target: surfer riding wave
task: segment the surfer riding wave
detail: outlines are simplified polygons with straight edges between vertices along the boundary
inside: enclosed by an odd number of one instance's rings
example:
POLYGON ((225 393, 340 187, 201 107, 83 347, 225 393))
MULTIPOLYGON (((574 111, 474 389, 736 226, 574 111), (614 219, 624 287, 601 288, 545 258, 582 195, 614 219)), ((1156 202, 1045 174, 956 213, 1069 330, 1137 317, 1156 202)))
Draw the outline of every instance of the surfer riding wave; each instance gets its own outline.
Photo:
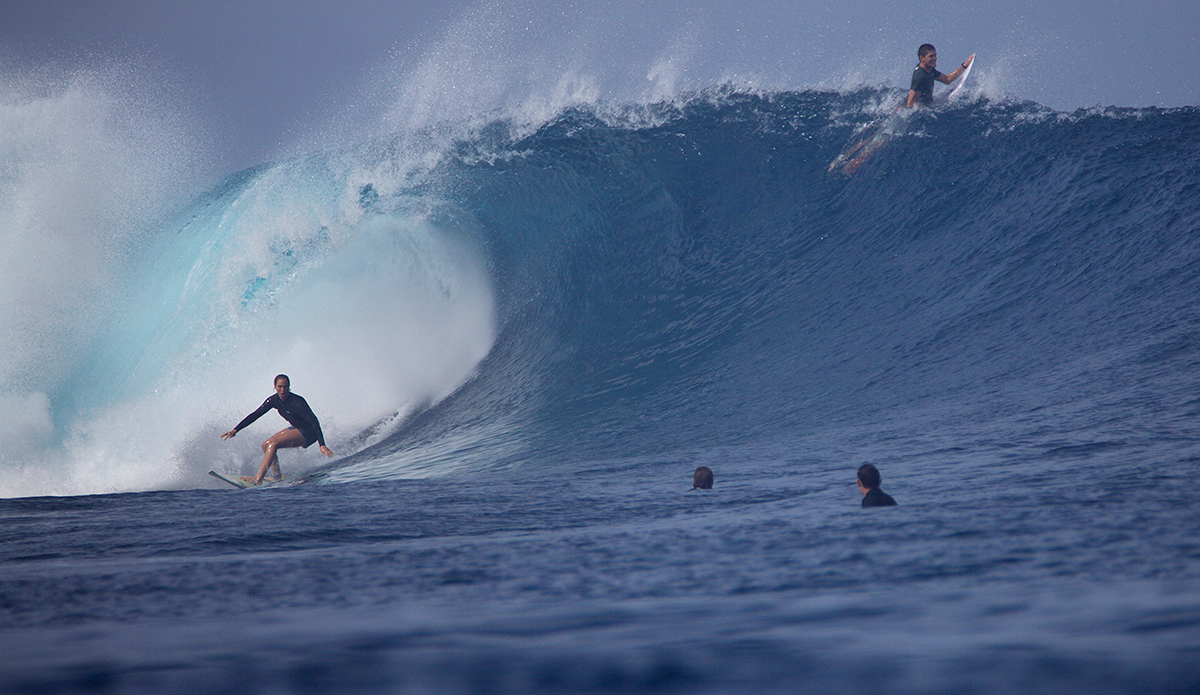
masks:
POLYGON ((283 480, 277 456, 278 449, 299 447, 306 448, 314 443, 319 443, 321 453, 327 457, 333 457, 333 453, 326 445, 319 421, 303 397, 290 392, 290 378, 282 373, 274 378, 275 394, 267 398, 259 408, 247 416, 230 431, 222 435, 222 439, 230 439, 271 409, 275 409, 292 426, 277 433, 262 443, 263 461, 256 475, 241 478, 252 486, 261 484, 268 470, 272 469, 275 480, 283 480))

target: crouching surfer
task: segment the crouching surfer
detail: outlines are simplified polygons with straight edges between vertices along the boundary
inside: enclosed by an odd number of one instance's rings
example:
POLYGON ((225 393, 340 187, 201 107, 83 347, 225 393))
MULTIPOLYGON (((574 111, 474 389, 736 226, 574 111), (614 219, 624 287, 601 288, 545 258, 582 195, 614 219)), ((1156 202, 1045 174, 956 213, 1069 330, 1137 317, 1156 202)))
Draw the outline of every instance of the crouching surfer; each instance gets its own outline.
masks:
POLYGON ((278 449, 298 447, 306 448, 315 442, 320 444, 320 452, 328 458, 335 454, 326 446, 319 421, 303 397, 290 392, 290 378, 280 373, 274 380, 275 394, 267 398, 259 408, 247 416, 230 431, 222 435, 222 439, 230 439, 271 409, 275 409, 292 426, 277 433, 262 443, 263 460, 256 476, 242 476, 243 480, 252 485, 260 485, 270 468, 276 481, 282 479, 277 453, 278 449))

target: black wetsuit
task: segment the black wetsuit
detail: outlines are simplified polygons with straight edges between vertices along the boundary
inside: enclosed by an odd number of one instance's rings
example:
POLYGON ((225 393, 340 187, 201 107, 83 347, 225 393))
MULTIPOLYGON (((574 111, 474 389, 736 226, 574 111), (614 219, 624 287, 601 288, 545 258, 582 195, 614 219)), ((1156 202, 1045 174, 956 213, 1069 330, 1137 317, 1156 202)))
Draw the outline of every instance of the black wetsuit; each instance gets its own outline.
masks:
POLYGON ((281 399, 278 394, 274 394, 265 400, 259 408, 241 421, 233 430, 239 431, 255 421, 271 409, 276 409, 283 418, 302 433, 305 439, 304 448, 318 441, 322 447, 325 443, 319 421, 303 397, 291 392, 286 400, 281 399))
POLYGON ((934 84, 937 78, 944 74, 932 68, 929 73, 919 66, 914 71, 910 89, 918 93, 916 104, 927 105, 932 104, 934 84))
POLYGON ((883 492, 880 488, 876 487, 871 489, 863 496, 862 507, 897 506, 897 502, 889 495, 883 492))

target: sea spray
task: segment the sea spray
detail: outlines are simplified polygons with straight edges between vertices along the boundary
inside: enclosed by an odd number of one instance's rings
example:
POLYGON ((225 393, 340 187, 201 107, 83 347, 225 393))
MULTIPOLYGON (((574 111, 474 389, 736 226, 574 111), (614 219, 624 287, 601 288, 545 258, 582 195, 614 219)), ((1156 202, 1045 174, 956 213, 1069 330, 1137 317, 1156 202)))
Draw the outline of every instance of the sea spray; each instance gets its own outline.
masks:
POLYGON ((0 264, 0 401, 4 410, 6 445, 0 455, 3 495, 54 489, 22 486, 14 480, 25 473, 56 481, 63 473, 59 457, 47 454, 46 446, 63 439, 70 418, 56 409, 62 393, 93 388, 76 380, 78 366, 87 361, 94 340, 122 301, 125 275, 139 260, 148 230, 187 196, 200 151, 186 124, 185 114, 170 111, 159 88, 147 85, 132 66, 115 64, 66 72, 0 75, 4 95, 0 104, 0 264))

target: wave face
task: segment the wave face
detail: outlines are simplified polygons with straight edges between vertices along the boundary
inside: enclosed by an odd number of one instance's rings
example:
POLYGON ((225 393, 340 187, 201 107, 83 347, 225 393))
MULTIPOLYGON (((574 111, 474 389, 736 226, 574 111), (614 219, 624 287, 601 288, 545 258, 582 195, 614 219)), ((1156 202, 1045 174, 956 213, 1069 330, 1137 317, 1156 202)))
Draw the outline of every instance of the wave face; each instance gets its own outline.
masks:
POLYGON ((320 481, 384 479, 499 468, 706 456, 702 452, 759 452, 863 443, 856 455, 886 454, 890 432, 919 432, 925 449, 985 441, 998 452, 1016 445, 1052 450, 1168 440, 1181 434, 1195 407, 1188 377, 1197 354, 1200 110, 1102 110, 1062 114, 1028 103, 980 99, 914 115, 851 177, 829 174, 828 164, 883 113, 881 91, 759 93, 717 88, 670 104, 570 109, 532 130, 495 120, 425 157, 413 157, 411 139, 398 137, 243 172, 183 208, 105 290, 113 306, 52 383, 10 378, 6 406, 42 426, 21 459, 7 462, 10 495, 195 486, 208 468, 253 466, 256 447, 222 445, 216 437, 267 396, 273 374, 285 371, 317 411, 341 460, 321 468, 309 451, 299 461, 320 481))
POLYGON ((402 431, 327 472, 334 479, 371 478, 449 467, 673 457, 708 450, 792 449, 865 431, 881 441, 899 428, 954 446, 986 438, 1000 451, 1018 441, 1042 450, 1159 439, 1192 408, 1187 367, 1196 360, 1198 121, 1197 109, 1051 112, 1033 104, 981 100, 916 115, 852 177, 830 175, 826 166, 876 117, 887 94, 868 90, 851 93, 707 93, 677 105, 613 116, 577 109, 506 145, 504 128, 466 143, 438 168, 442 190, 482 232, 497 304, 497 340, 473 379, 446 400, 410 420, 402 431))

